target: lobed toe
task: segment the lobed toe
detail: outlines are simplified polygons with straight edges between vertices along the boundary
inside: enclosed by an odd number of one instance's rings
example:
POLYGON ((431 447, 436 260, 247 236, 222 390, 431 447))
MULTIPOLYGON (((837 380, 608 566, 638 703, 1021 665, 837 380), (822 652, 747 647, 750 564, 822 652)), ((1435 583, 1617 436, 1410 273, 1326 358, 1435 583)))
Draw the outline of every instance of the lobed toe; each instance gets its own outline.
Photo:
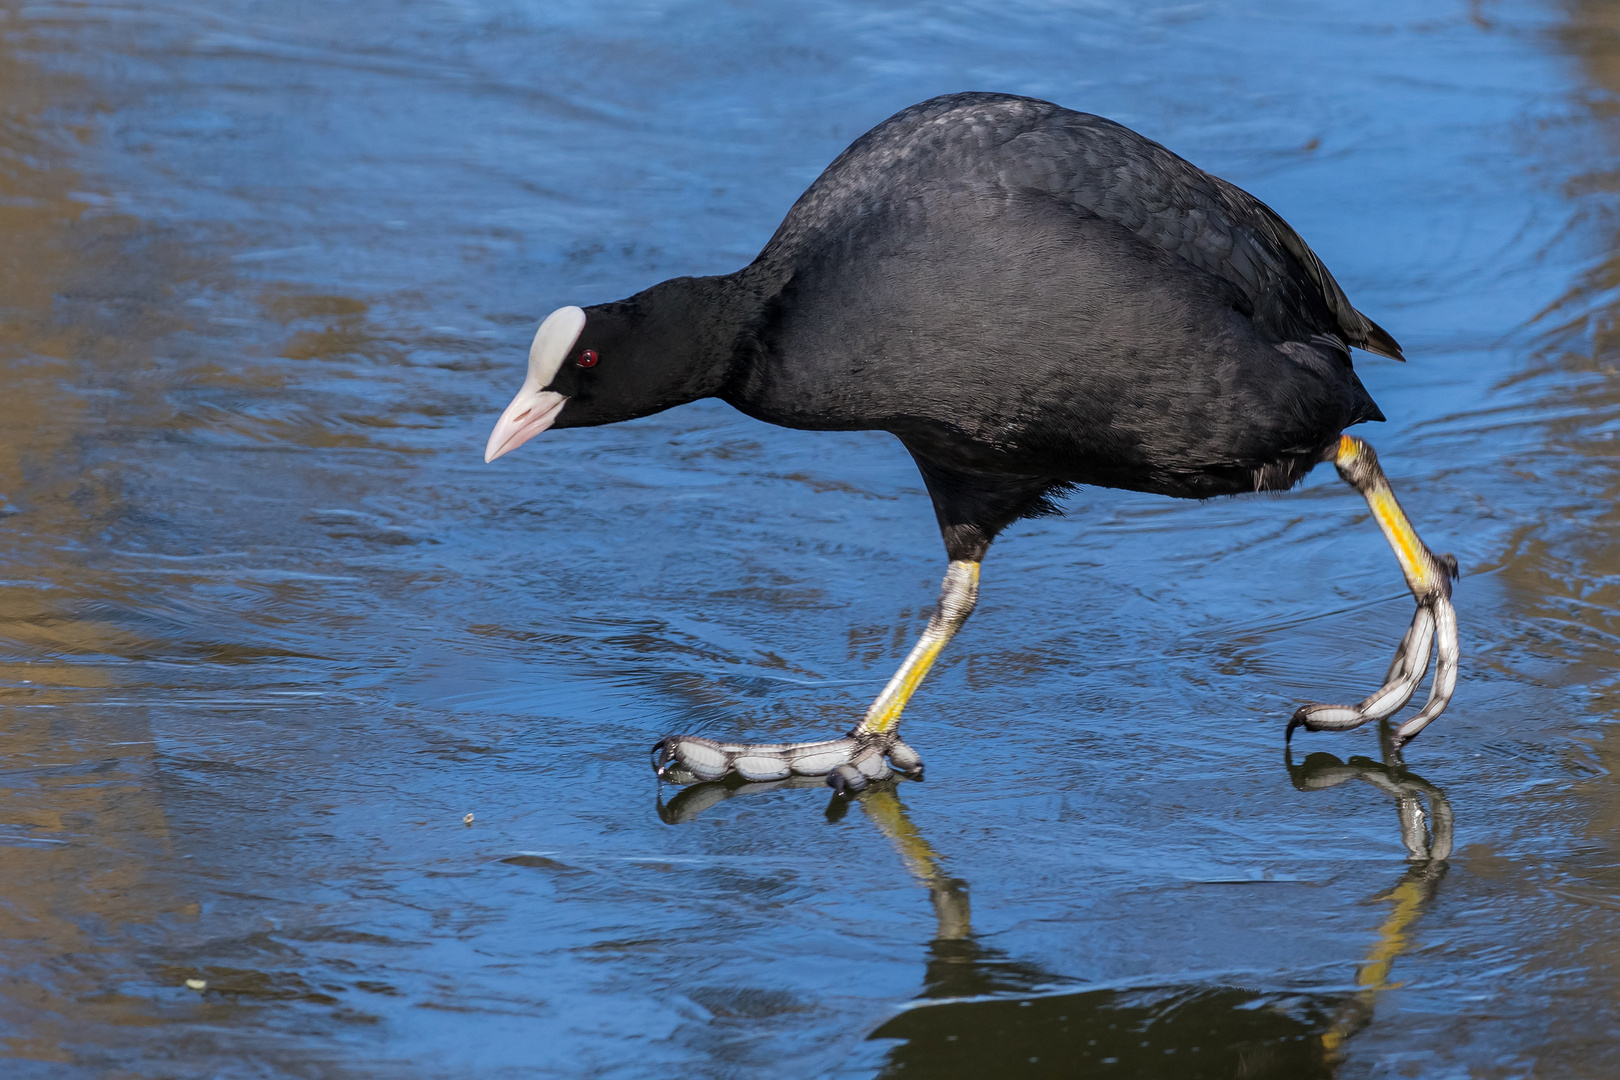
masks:
POLYGON ((669 775, 673 764, 699 780, 712 780, 722 778, 730 769, 733 755, 720 743, 694 736, 672 736, 658 743, 659 756, 654 769, 662 776, 669 775))
POLYGON ((907 744, 898 738, 894 738, 891 742, 887 751, 888 762, 896 771, 914 780, 920 780, 924 772, 924 764, 920 755, 907 744))
POLYGON ((888 778, 892 773, 883 753, 879 748, 873 747, 860 754, 851 765, 868 780, 880 780, 888 778))
POLYGON ((853 795, 865 789, 870 781, 855 765, 846 763, 838 766, 827 774, 827 783, 837 793, 843 795, 853 795))
POLYGON ((785 754, 754 751, 750 750, 737 755, 732 762, 732 768, 747 781, 767 781, 784 779, 791 775, 793 767, 785 754))

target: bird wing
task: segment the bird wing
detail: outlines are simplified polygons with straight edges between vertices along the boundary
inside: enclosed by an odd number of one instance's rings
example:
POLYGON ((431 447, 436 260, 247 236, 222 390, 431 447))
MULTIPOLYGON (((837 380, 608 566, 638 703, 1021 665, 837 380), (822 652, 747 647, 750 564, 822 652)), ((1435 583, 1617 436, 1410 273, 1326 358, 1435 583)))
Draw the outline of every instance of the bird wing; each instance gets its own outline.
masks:
POLYGON ((1012 172, 1003 179, 1028 184, 1123 227, 1234 285, 1252 308, 1247 313, 1261 329, 1283 340, 1307 340, 1314 335, 1333 335, 1348 343, 1396 359, 1404 359, 1396 339, 1354 308, 1327 268, 1305 242, 1275 211, 1249 193, 1192 165, 1159 144, 1105 118, 1049 106, 1051 111, 1004 144, 999 155, 1012 172))
POLYGON ((756 262, 785 281, 803 250, 844 243, 886 223, 903 222, 919 210, 919 193, 936 186, 999 197, 1033 190, 1075 210, 1113 222, 1231 284, 1252 323, 1278 341, 1308 341, 1321 334, 1397 359, 1404 359, 1395 339, 1355 309, 1321 261, 1289 225, 1261 201, 1120 124, 1032 98, 977 92, 945 95, 905 109, 857 139, 798 200, 756 262))

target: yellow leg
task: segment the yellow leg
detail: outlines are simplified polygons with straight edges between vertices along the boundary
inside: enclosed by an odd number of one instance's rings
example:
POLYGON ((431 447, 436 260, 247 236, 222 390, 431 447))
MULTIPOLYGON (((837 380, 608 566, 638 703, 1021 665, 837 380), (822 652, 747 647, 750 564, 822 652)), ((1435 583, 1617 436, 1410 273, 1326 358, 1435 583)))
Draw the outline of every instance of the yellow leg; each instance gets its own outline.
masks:
POLYGON ((1397 747, 1412 738, 1444 710, 1454 691, 1459 653, 1456 615, 1450 601, 1452 579, 1457 575, 1456 562, 1450 555, 1436 556, 1422 542, 1395 497, 1372 448, 1360 439, 1342 435, 1333 460, 1341 476, 1361 493, 1395 554, 1418 607, 1410 626, 1398 649, 1384 686, 1357 705, 1309 704, 1298 709, 1289 724, 1288 736, 1300 725, 1310 730, 1344 730, 1393 715, 1409 701, 1427 669, 1432 642, 1438 658, 1429 700, 1421 711, 1399 727, 1393 736, 1397 747))
POLYGON ((1419 599, 1441 593, 1450 596, 1450 573, 1422 542, 1396 498, 1370 446, 1358 438, 1342 436, 1334 462, 1337 469, 1364 497, 1376 521, 1396 555, 1410 590, 1419 599))
POLYGON ((881 734, 890 732, 897 728, 904 708, 940 653, 964 623, 976 605, 980 570, 979 562, 960 560, 950 562, 943 584, 938 608, 917 643, 882 692, 869 708, 855 734, 881 734))
POLYGON ((861 723, 846 736, 832 740, 787 744, 755 744, 720 742, 698 736, 680 735, 662 739, 654 747, 654 767, 660 776, 675 782, 708 781, 734 773, 749 781, 778 781, 793 775, 826 776, 829 784, 842 793, 862 790, 868 782, 890 776, 890 766, 914 778, 922 777, 922 759, 898 737, 898 726, 903 709, 941 651, 973 611, 977 597, 980 565, 977 561, 953 560, 947 569, 938 608, 915 647, 869 709, 861 723))

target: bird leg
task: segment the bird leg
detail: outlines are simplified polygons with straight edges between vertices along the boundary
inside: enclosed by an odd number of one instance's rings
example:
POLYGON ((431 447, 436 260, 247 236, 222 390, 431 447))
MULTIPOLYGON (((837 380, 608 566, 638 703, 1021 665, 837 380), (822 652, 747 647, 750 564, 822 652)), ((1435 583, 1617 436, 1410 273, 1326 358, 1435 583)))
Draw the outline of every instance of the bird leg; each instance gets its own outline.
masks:
POLYGON ((1418 609, 1397 650, 1383 686, 1357 705, 1308 704, 1298 709, 1288 724, 1287 739, 1301 725, 1310 731, 1344 730, 1389 717, 1410 700, 1427 669, 1432 645, 1439 657, 1428 701, 1421 711, 1396 728, 1391 741, 1397 750, 1421 731, 1445 709, 1454 691, 1459 653, 1456 615, 1451 602, 1452 580, 1459 576, 1455 558, 1448 554, 1436 556, 1422 542, 1395 497, 1371 447, 1360 439, 1342 435, 1333 460, 1340 475, 1364 496, 1375 519, 1395 553, 1418 609))
POLYGON ((892 770, 917 780, 923 776, 923 762, 919 755, 897 736, 902 711, 941 651, 961 627, 976 606, 980 565, 979 561, 953 560, 946 571, 938 607, 915 646, 861 721, 847 736, 832 740, 786 744, 727 743, 689 735, 670 736, 654 744, 654 768, 660 776, 678 783, 715 780, 733 772, 750 781, 780 780, 791 775, 826 776, 828 784, 841 792, 859 792, 871 781, 888 777, 892 770))

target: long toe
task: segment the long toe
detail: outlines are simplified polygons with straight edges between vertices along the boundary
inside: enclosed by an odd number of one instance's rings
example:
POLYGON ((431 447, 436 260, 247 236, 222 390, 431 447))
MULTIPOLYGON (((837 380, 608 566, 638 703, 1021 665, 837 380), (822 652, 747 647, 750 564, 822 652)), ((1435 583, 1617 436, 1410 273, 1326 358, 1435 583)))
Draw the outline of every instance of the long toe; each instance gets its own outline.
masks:
POLYGON ((867 748, 865 741, 849 736, 832 740, 787 744, 757 744, 721 742, 697 736, 679 735, 666 738, 655 745, 654 768, 660 777, 677 783, 716 780, 732 773, 754 782, 781 780, 793 775, 821 776, 852 760, 867 748))
POLYGON ((1394 749, 1399 749, 1414 738, 1446 708, 1455 690, 1459 657, 1458 628, 1454 608, 1446 597, 1437 597, 1434 603, 1434 613, 1437 662, 1429 698, 1422 710, 1399 727, 1392 738, 1394 749))
POLYGON ((891 734, 851 734, 837 739, 787 744, 758 744, 722 742, 698 736, 684 735, 669 736, 654 745, 653 767, 661 778, 679 784, 718 780, 732 773, 749 782, 781 781, 793 776, 826 777, 828 784, 841 791, 859 791, 872 781, 887 779, 896 771, 912 779, 922 779, 923 763, 918 752, 891 734))

